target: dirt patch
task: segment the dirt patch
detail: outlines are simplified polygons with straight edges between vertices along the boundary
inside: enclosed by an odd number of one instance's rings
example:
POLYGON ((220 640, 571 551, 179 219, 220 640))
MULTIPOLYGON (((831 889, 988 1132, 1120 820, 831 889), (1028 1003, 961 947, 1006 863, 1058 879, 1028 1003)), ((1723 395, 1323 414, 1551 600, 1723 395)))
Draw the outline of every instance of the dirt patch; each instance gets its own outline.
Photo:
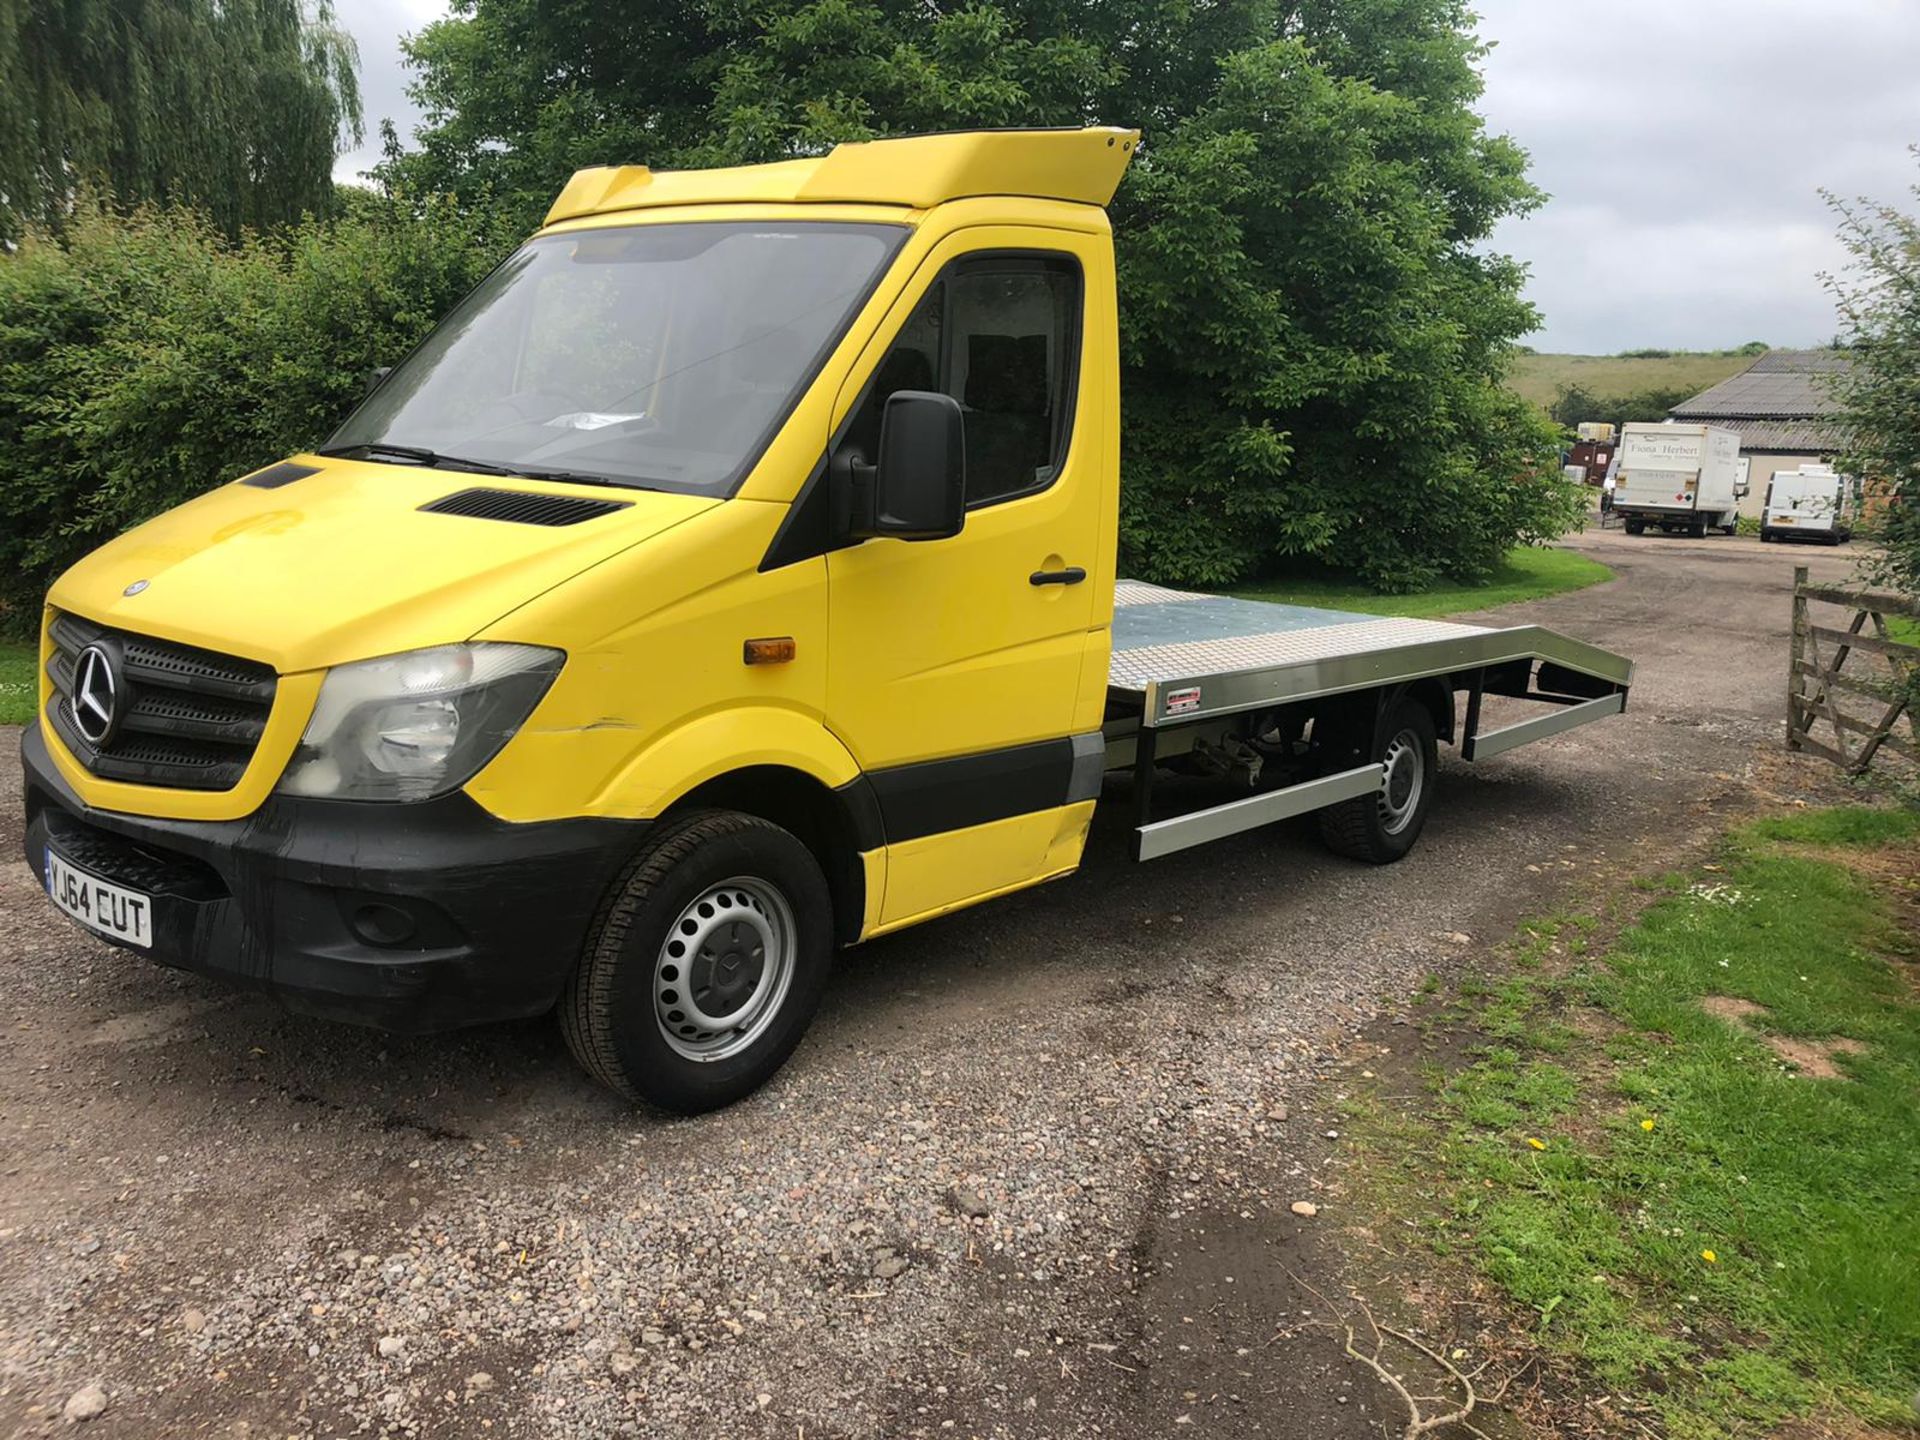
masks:
POLYGON ((1714 1017, 1741 1028, 1751 1028, 1747 1022, 1770 1013, 1767 1008, 1754 1002, 1730 996, 1713 995, 1701 999, 1701 1008, 1714 1017))
POLYGON ((1715 995, 1702 998, 1701 1007, 1708 1013, 1756 1038, 1782 1059, 1811 1079, 1849 1079, 1836 1063, 1837 1056, 1861 1054, 1868 1048, 1864 1042, 1842 1036, 1817 1041, 1781 1035, 1758 1029, 1750 1022, 1770 1013, 1766 1007, 1737 997, 1715 995))

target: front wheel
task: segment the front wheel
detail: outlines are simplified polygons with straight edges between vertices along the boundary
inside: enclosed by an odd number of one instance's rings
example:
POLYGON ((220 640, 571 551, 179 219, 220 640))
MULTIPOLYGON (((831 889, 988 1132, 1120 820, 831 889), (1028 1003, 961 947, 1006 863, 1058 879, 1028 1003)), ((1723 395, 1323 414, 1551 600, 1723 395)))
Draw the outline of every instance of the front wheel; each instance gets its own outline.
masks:
POLYGON ((1431 802, 1437 770, 1437 736, 1433 715, 1419 702, 1402 696, 1387 706, 1376 727, 1371 759, 1386 767, 1380 791, 1338 803, 1319 812, 1321 835, 1329 848, 1346 857, 1376 864, 1392 863, 1411 851, 1423 828, 1431 802))
POLYGON ((668 822, 610 889, 559 1009, 563 1031, 572 1054, 593 1077, 627 1097, 682 1115, 708 1112, 743 1098, 773 1075, 797 1046, 820 1000, 830 966, 833 931, 830 895, 819 865, 804 843, 769 821, 734 812, 705 810, 668 822))

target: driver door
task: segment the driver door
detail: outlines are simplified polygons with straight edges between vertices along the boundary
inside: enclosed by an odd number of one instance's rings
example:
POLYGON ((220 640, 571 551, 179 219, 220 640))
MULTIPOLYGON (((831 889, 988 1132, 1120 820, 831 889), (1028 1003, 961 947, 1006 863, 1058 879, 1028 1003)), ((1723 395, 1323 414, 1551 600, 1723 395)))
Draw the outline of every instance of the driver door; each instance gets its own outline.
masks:
POLYGON ((1086 347, 1088 278, 1110 263, 1094 236, 998 227, 962 231, 933 252, 848 383, 853 400, 836 450, 877 454, 879 418, 887 396, 897 390, 940 390, 962 403, 966 426, 968 512, 960 535, 933 542, 878 538, 829 554, 829 723, 860 762, 879 800, 887 843, 887 883, 880 918, 883 929, 1056 874, 1077 864, 1091 802, 1072 801, 1077 733, 1082 790, 1103 707, 1112 579, 1111 347, 1086 347))

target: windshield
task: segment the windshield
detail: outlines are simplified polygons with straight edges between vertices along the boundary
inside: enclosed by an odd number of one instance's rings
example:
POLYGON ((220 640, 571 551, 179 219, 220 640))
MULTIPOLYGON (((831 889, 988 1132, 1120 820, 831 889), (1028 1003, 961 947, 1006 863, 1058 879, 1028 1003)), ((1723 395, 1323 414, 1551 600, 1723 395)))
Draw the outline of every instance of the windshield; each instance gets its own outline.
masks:
POLYGON ((464 459, 512 470, 571 472, 644 488, 725 495, 743 478, 843 330, 905 232, 884 224, 677 222, 585 231, 533 240, 490 274, 360 406, 328 442, 328 451, 388 447, 414 461, 458 467, 464 459))

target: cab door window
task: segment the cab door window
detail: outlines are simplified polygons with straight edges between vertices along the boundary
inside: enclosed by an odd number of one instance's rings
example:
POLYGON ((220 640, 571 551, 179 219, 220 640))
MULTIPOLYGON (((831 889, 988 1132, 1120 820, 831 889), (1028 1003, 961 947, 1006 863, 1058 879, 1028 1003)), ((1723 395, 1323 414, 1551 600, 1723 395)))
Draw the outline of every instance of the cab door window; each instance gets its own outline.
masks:
POLYGON ((878 367, 847 431, 847 443, 869 456, 876 454, 885 399, 900 390, 938 390, 960 401, 965 417, 968 505, 972 508, 1032 493, 1050 486, 1064 462, 1070 438, 1081 332, 1082 287, 1079 266, 1066 257, 997 254, 970 257, 946 267, 912 315, 878 367))

